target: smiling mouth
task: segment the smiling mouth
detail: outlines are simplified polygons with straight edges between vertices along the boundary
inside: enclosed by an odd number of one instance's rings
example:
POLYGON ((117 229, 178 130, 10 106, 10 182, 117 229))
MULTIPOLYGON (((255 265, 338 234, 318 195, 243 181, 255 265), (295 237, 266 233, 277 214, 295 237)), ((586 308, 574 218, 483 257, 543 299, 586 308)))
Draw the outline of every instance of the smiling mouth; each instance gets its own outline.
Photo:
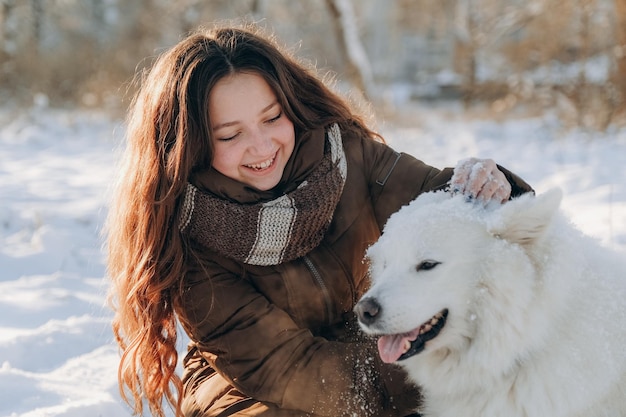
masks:
POLYGON ((257 164, 243 165, 246 167, 253 170, 257 171, 261 171, 271 167, 275 160, 277 155, 277 153, 275 153, 271 158, 267 160, 257 164))
POLYGON ((448 314, 448 310, 444 309, 412 331, 406 333, 381 336, 378 341, 379 354, 384 363, 391 363, 409 358, 423 351, 427 342, 437 337, 445 325, 448 314))

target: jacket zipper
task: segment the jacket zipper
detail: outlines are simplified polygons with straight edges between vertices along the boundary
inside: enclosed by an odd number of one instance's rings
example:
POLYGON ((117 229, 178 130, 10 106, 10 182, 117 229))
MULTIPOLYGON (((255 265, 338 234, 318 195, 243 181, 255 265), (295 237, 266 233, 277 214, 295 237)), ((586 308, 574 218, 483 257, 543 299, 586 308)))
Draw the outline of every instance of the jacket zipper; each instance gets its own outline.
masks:
POLYGON ((332 315, 332 311, 330 299, 330 294, 326 285, 318 270, 308 256, 304 256, 303 259, 307 267, 319 285, 322 291, 324 298, 324 302, 326 310, 327 317, 327 321, 330 322, 332 315))

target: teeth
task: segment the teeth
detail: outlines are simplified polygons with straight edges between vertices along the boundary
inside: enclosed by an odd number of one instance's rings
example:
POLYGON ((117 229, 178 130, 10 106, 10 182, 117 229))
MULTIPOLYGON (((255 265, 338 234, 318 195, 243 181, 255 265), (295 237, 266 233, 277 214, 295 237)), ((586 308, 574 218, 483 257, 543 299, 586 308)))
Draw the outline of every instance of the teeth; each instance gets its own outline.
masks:
POLYGON ((271 158, 259 164, 249 165, 245 165, 248 167, 253 169, 260 170, 268 168, 273 162, 274 158, 271 158))
POLYGON ((438 324, 439 320, 443 319, 443 314, 439 313, 432 318, 429 322, 422 325, 419 331, 419 335, 423 334, 430 331, 434 326, 438 324))
POLYGON ((411 347, 411 342, 409 340, 405 340, 404 346, 403 349, 403 353, 406 353, 411 347))
POLYGON ((425 323, 419 328, 418 335, 412 340, 405 340, 403 347, 403 354, 410 350, 412 342, 413 342, 419 338, 419 336, 431 331, 439 322, 444 316, 444 314, 440 312, 431 318, 431 320, 425 323))

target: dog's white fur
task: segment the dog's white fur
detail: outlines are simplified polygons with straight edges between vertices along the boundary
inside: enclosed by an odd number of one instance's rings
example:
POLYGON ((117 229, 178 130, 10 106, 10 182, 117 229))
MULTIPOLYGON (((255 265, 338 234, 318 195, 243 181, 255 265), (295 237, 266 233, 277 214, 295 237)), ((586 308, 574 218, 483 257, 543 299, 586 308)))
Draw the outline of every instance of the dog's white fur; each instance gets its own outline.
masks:
POLYGON ((602 247, 592 239, 583 235, 560 213, 561 190, 555 189, 537 197, 527 194, 500 206, 484 208, 443 192, 424 194, 390 218, 379 241, 368 250, 373 284, 363 298, 373 298, 382 306, 373 323, 360 325, 366 333, 377 335, 409 332, 443 309, 449 309, 447 322, 437 337, 427 342, 423 352, 397 363, 404 367, 412 380, 421 386, 425 397, 423 416, 452 417, 609 417, 626 416, 626 264, 624 256, 602 247), (425 260, 441 262, 432 269, 418 271, 416 266, 425 260))

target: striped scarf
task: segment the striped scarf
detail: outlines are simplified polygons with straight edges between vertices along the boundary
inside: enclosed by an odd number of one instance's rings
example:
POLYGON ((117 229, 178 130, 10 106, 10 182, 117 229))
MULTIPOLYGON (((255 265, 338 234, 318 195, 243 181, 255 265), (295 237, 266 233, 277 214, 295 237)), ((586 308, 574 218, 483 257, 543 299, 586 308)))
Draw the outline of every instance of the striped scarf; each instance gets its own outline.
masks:
POLYGON ((188 183, 183 200, 180 221, 180 231, 207 248, 234 260, 253 265, 275 265, 299 258, 318 246, 330 224, 334 211, 342 193, 347 173, 347 164, 343 148, 339 127, 334 123, 326 133, 327 143, 324 156, 320 163, 296 189, 272 200, 253 204, 240 204, 220 198, 210 193, 203 192, 193 185, 188 183))

